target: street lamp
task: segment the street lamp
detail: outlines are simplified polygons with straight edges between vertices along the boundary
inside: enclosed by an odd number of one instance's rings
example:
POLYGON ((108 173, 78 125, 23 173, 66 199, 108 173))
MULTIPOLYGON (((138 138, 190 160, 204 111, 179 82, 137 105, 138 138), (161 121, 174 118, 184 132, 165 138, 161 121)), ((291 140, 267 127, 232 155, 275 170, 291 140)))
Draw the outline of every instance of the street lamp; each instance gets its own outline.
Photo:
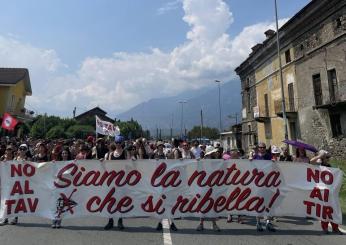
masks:
POLYGON ((221 81, 215 80, 215 81, 218 85, 218 94, 219 110, 219 124, 220 136, 220 140, 221 138, 222 127, 221 118, 221 91, 220 87, 221 81))
POLYGON ((184 109, 184 104, 188 102, 185 100, 181 100, 183 101, 179 101, 177 102, 181 104, 181 129, 180 136, 182 139, 183 135, 183 123, 184 111, 183 113, 184 109))
POLYGON ((277 52, 279 63, 279 69, 281 84, 281 88, 282 104, 283 118, 284 122, 285 134, 285 138, 287 141, 288 137, 288 128, 287 123, 286 108, 285 101, 284 86, 283 79, 282 66, 280 52, 280 47, 279 32, 278 21, 277 4, 277 0, 274 0, 275 6, 276 27, 276 31, 277 47, 277 52))

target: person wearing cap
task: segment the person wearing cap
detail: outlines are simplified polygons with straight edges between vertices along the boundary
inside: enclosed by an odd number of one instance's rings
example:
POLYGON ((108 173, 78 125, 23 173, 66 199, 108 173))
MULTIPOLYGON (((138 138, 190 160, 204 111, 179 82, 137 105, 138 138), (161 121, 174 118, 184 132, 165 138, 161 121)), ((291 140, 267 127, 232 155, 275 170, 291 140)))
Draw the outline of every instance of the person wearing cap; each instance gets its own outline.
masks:
POLYGON ((166 156, 164 152, 165 145, 164 144, 162 141, 158 141, 156 144, 156 148, 158 148, 154 151, 153 158, 156 159, 166 159, 166 156))
MULTIPOLYGON (((331 167, 330 163, 329 162, 331 155, 330 153, 324 150, 320 150, 315 157, 313 157, 310 161, 310 163, 314 165, 318 165, 327 167, 331 167)), ((328 227, 330 222, 332 229, 332 231, 333 233, 342 235, 344 233, 340 231, 339 226, 338 224, 331 222, 321 221, 321 227, 324 233, 327 234, 329 233, 328 227)))
MULTIPOLYGON (((116 136, 115 139, 115 143, 113 144, 111 144, 110 148, 115 150, 108 153, 107 160, 126 160, 126 153, 122 146, 124 139, 122 136, 116 136)), ((109 230, 113 228, 114 226, 114 220, 113 218, 109 218, 108 222, 104 228, 105 230, 109 230)), ((123 218, 119 218, 117 224, 119 230, 121 230, 125 229, 124 225, 123 224, 123 218)))
MULTIPOLYGON (((222 155, 221 148, 219 147, 214 148, 213 146, 208 146, 206 149, 207 152, 206 153, 204 159, 222 159, 222 155)), ((215 232, 219 232, 221 231, 219 227, 216 222, 217 220, 217 218, 211 218, 207 220, 213 221, 212 222, 212 228, 215 232)), ((198 231, 203 231, 204 229, 204 222, 206 219, 204 218, 200 218, 200 222, 196 229, 198 231)))
POLYGON ((21 161, 30 160, 30 157, 28 155, 28 148, 27 144, 21 144, 18 149, 18 154, 15 159, 16 160, 21 161))
POLYGON ((280 159, 281 150, 277 146, 273 145, 271 148, 272 161, 279 161, 280 159))

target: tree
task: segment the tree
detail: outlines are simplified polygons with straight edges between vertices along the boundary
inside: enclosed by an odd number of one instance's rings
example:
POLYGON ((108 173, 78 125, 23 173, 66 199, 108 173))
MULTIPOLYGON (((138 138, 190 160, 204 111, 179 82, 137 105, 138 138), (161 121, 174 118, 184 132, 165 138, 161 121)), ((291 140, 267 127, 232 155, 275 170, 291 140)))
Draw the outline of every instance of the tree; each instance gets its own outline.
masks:
POLYGON ((65 138, 66 136, 64 127, 60 125, 58 125, 53 127, 48 131, 48 132, 46 136, 49 140, 50 139, 65 138))
POLYGON ((66 132, 66 136, 69 138, 80 138, 78 139, 87 138, 85 137, 89 135, 93 135, 95 134, 95 130, 92 126, 88 125, 73 125, 68 128, 66 132))
MULTIPOLYGON (((217 128, 203 127, 203 137, 205 137, 211 139, 215 139, 219 138, 219 131, 217 128)), ((189 139, 193 139, 200 138, 201 135, 200 126, 194 126, 188 133, 188 137, 189 139)))
POLYGON ((120 129, 121 135, 128 139, 135 139, 143 136, 144 135, 143 132, 141 125, 135 120, 133 120, 132 117, 130 121, 123 122, 119 120, 115 123, 120 129))

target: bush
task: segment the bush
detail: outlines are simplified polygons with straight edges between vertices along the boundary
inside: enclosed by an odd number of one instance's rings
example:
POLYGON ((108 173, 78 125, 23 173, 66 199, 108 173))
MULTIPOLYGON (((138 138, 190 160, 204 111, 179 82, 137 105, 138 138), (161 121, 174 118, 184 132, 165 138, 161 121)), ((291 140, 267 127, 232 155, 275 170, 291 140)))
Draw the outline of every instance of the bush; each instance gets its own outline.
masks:
POLYGON ((55 126, 50 129, 47 134, 46 136, 49 140, 50 139, 65 138, 66 136, 65 131, 63 126, 58 126, 60 125, 56 126, 55 126))
POLYGON ((89 135, 93 135, 95 134, 95 130, 92 126, 86 125, 73 125, 68 128, 66 132, 66 136, 69 138, 80 138, 78 139, 87 138, 85 137, 89 135))

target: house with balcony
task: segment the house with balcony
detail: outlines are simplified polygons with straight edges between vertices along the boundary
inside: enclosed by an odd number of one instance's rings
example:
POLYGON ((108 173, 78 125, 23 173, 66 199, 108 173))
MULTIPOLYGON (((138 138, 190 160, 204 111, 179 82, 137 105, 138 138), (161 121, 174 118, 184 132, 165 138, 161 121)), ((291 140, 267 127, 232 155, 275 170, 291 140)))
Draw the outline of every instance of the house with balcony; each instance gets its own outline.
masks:
POLYGON ((6 111, 21 121, 25 120, 28 116, 27 109, 26 111, 25 106, 26 96, 31 96, 32 92, 30 80, 29 73, 28 69, 24 68, 0 68, 0 116, 1 118, 6 111))

